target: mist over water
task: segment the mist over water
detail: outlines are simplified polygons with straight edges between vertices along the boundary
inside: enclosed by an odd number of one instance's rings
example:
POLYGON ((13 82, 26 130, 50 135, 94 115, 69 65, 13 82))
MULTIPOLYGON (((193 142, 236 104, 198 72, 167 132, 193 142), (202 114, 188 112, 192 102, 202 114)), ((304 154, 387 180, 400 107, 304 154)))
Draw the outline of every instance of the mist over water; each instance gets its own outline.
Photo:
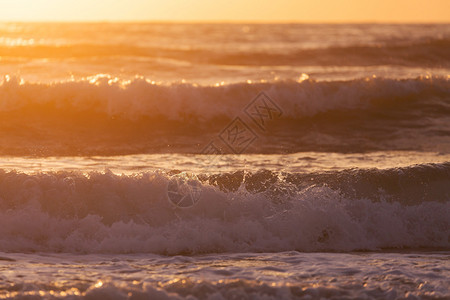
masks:
POLYGON ((91 299, 232 299, 357 299, 445 299, 449 297, 450 205, 450 25, 343 24, 339 25, 277 24, 62 24, 0 23, 0 298, 91 299))

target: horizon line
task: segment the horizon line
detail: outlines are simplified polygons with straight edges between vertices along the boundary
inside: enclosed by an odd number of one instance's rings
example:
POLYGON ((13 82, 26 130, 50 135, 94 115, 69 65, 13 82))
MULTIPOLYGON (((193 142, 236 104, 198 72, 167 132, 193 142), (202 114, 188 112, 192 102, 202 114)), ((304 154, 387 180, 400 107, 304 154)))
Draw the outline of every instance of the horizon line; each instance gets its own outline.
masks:
POLYGON ((157 24, 166 23, 179 24, 334 24, 407 24, 450 24, 450 21, 439 20, 433 21, 420 20, 414 21, 399 21, 393 20, 389 21, 365 20, 351 20, 347 21, 333 20, 313 20, 306 21, 296 20, 125 20, 116 20, 110 19, 112 20, 0 20, 0 23, 142 23, 157 24))

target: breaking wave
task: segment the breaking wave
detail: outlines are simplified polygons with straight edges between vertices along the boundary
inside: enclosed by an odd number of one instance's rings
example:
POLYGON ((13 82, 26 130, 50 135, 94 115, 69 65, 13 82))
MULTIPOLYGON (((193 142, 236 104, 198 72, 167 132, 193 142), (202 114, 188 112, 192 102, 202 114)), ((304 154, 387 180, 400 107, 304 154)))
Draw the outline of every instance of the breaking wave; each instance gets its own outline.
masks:
POLYGON ((322 173, 286 174, 263 171, 254 173, 241 171, 198 177, 201 190, 197 204, 186 208, 177 207, 168 197, 167 189, 172 181, 187 175, 179 172, 154 172, 120 176, 109 172, 85 174, 70 172, 28 174, 0 171, 0 251, 13 252, 32 251, 53 252, 190 254, 232 252, 337 251, 423 248, 450 249, 450 226, 448 216, 450 212, 450 165, 445 163, 384 170, 364 169, 322 173))
MULTIPOLYGON (((266 133, 257 132, 262 138, 270 138, 275 145, 288 144, 287 152, 304 151, 355 151, 405 149, 417 150, 418 144, 436 151, 448 151, 450 131, 450 87, 449 78, 439 77, 427 77, 405 80, 373 78, 345 81, 321 82, 310 80, 226 84, 210 86, 183 83, 159 84, 140 77, 130 81, 124 81, 104 75, 100 75, 80 81, 56 82, 51 84, 22 82, 18 79, 6 78, 0 86, 0 153, 5 153, 61 155, 66 154, 101 154, 154 153, 170 147, 171 151, 179 152, 198 153, 201 147, 238 115, 252 126, 252 122, 243 111, 260 92, 265 92, 282 111, 282 117, 272 121, 266 133), (432 149, 438 143, 443 149, 432 149)), ((278 150, 266 149, 262 146, 252 151, 265 153, 278 150)))

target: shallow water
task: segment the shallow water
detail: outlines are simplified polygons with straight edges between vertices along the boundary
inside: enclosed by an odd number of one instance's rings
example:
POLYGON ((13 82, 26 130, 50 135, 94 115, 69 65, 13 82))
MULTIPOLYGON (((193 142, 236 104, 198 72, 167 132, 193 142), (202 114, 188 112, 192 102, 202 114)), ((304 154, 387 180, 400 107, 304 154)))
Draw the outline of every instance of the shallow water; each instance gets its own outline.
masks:
POLYGON ((1 253, 0 262, 2 281, 0 288, 1 299, 28 297, 42 297, 48 299, 148 299, 180 299, 184 298, 201 299, 347 299, 444 299, 448 295, 450 287, 448 280, 450 273, 449 252, 351 253, 316 253, 280 252, 278 253, 253 253, 213 254, 197 256, 175 256, 169 257, 147 254, 119 255, 26 254, 1 253))

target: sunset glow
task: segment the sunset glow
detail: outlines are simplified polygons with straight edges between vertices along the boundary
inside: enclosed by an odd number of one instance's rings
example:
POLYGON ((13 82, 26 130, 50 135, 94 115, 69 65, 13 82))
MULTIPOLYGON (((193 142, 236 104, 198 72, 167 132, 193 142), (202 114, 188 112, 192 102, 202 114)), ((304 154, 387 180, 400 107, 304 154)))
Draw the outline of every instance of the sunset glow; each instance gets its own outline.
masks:
POLYGON ((450 299, 450 0, 4 0, 0 0, 0 299, 122 300, 147 299, 183 300, 240 299, 290 300, 295 299, 450 299))
POLYGON ((355 0, 324 0, 318 1, 296 0, 282 0, 276 1, 262 0, 250 0, 246 1, 234 0, 170 0, 166 1, 154 0, 94 0, 0 0, 0 20, 7 21, 207 21, 211 22, 230 21, 265 22, 450 22, 450 0, 431 0, 427 1, 415 0, 369 0, 365 1, 355 0))

